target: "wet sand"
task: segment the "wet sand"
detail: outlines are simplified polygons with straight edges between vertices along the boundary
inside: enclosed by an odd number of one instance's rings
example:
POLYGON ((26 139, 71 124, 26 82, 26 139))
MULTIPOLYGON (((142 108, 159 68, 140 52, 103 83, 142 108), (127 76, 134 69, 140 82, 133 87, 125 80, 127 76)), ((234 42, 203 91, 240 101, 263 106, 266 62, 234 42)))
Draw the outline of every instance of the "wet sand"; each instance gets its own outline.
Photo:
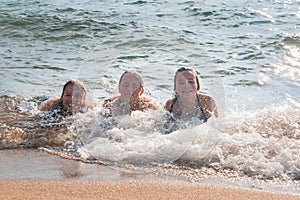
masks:
POLYGON ((269 192, 262 190, 247 188, 223 185, 200 183, 192 183, 172 177, 157 176, 149 174, 144 174, 117 170, 113 168, 101 165, 84 163, 60 158, 57 156, 53 156, 45 152, 30 150, 5 150, 0 152, 1 165, 0 184, 0 199, 222 199, 262 199, 266 200, 270 199, 300 199, 300 195, 275 192, 269 192))
POLYGON ((130 180, 116 181, 57 181, 16 180, 12 181, 0 181, 0 199, 131 199, 202 199, 235 200, 248 199, 255 200, 257 199, 272 200, 278 199, 295 200, 300 198, 300 196, 286 194, 272 193, 250 189, 214 186, 215 185, 194 184, 181 182, 157 181, 134 181, 130 180))

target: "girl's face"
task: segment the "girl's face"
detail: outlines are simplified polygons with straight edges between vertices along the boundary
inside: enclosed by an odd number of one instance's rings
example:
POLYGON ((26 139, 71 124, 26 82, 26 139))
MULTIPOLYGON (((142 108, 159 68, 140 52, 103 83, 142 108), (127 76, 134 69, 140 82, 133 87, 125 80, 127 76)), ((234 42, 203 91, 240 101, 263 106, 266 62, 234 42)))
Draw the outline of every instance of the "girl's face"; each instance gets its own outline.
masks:
POLYGON ((123 76, 119 86, 119 91, 122 97, 126 99, 130 99, 131 96, 137 96, 141 95, 139 93, 141 89, 141 84, 139 78, 134 74, 132 74, 128 73, 123 76))
POLYGON ((77 111, 85 104, 86 96, 82 88, 75 85, 70 84, 66 86, 62 97, 62 100, 64 108, 70 111, 77 111))
POLYGON ((175 90, 180 97, 183 98, 195 97, 197 90, 197 81, 196 77, 194 73, 190 71, 181 71, 183 72, 178 72, 175 81, 175 86, 176 86, 175 90))

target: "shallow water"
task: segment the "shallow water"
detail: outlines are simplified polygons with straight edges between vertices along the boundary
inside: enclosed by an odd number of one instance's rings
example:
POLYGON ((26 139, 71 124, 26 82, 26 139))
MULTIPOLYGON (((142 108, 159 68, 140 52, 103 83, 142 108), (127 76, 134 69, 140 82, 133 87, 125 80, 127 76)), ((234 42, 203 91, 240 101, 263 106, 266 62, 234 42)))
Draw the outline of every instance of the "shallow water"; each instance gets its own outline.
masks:
POLYGON ((280 1, 152 1, 73 1, 71 5, 62 0, 58 0, 48 3, 41 1, 24 1, 4 0, 0 9, 0 78, 0 148, 40 148, 85 161, 105 163, 109 165, 127 168, 131 166, 144 168, 170 164, 174 167, 179 166, 200 169, 212 169, 226 174, 230 171, 259 180, 289 180, 298 181, 300 176, 299 144, 300 108, 299 96, 300 76, 300 44, 299 31, 300 5, 298 0, 280 1), (144 78, 146 95, 157 99, 161 106, 160 111, 143 113, 135 112, 130 116, 115 118, 102 118, 100 106, 88 113, 60 119, 55 113, 42 113, 37 110, 39 103, 49 96, 60 95, 63 85, 67 79, 78 78, 84 83, 88 91, 89 99, 98 101, 100 105, 103 98, 117 93, 118 80, 123 71, 129 68, 136 69, 144 78), (172 95, 173 79, 176 69, 181 66, 192 66, 197 70, 201 79, 201 92, 211 94, 216 100, 221 117, 201 126, 196 120, 182 125, 182 129, 165 136, 163 126, 165 114, 161 107, 172 95))
POLYGON ((6 180, 20 180, 24 179, 39 180, 120 180, 126 178, 126 174, 112 168, 106 166, 89 164, 72 160, 64 159, 59 158, 61 157, 49 155, 48 153, 36 150, 31 150, 28 149, 24 150, 4 150, 0 152, 1 156, 1 163, 10 163, 10 165, 0 165, 1 173, 0 178, 6 180))

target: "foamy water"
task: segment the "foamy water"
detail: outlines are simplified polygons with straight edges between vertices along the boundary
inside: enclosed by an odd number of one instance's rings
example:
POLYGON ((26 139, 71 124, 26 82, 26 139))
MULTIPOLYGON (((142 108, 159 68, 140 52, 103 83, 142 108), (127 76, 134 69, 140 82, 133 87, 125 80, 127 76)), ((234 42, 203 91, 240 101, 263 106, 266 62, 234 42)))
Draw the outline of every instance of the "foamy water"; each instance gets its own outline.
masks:
MULTIPOLYGON (((73 116, 68 123, 59 120, 48 122, 48 127, 42 126, 42 122, 48 118, 42 117, 40 121, 32 122, 32 126, 37 128, 23 129, 22 134, 2 134, 7 138, 2 138, 2 148, 12 148, 36 142, 36 146, 51 145, 44 150, 63 156, 68 155, 72 159, 79 159, 86 162, 95 161, 109 165, 123 167, 130 165, 142 168, 158 166, 164 164, 192 166, 200 169, 204 166, 225 172, 229 170, 241 173, 248 176, 261 179, 271 179, 278 178, 282 180, 299 180, 299 173, 300 161, 298 157, 300 136, 299 127, 299 104, 291 101, 290 106, 273 105, 260 110, 239 112, 227 111, 224 119, 211 119, 203 125, 197 119, 186 122, 178 122, 179 130, 167 134, 164 125, 166 118, 166 113, 162 110, 142 112, 136 111, 130 115, 115 117, 105 117, 101 115, 103 108, 99 107, 86 113, 73 116), (32 131, 27 130, 35 130, 34 135, 32 131), (62 146, 57 149, 57 145, 62 146)), ((12 125, 20 128, 20 124, 12 125)))
MULTIPOLYGON (((230 169, 251 176, 269 179, 275 178, 286 179, 299 179, 299 161, 298 157, 299 153, 299 107, 283 107, 273 106, 262 110, 241 113, 231 112, 226 113, 225 124, 219 124, 217 119, 213 119, 205 124, 200 124, 194 121, 188 122, 182 125, 180 129, 169 134, 164 134, 163 124, 165 113, 159 111, 145 112, 133 112, 131 116, 125 116, 114 119, 109 119, 102 120, 99 115, 90 117, 93 119, 88 123, 84 122, 84 127, 73 123, 77 127, 76 131, 80 132, 84 146, 78 149, 80 156, 84 159, 89 159, 92 157, 103 162, 122 166, 127 164, 131 164, 144 167, 155 164, 162 164, 178 162, 200 167, 205 166, 212 166, 219 169, 226 170, 230 169), (113 123, 117 124, 107 129, 105 124, 110 125, 113 123)), ((81 119, 77 122, 82 123, 81 119)))
MULTIPOLYGON (((184 127, 179 130, 172 132, 172 134, 165 134, 165 130, 163 126, 166 119, 166 114, 162 111, 143 112, 137 111, 131 114, 131 116, 123 116, 112 119, 116 125, 111 127, 109 130, 104 130, 107 122, 108 121, 97 118, 96 123, 91 125, 91 127, 87 130, 76 130, 87 135, 88 139, 83 137, 82 141, 85 143, 85 146, 79 150, 82 156, 92 156, 100 160, 113 162, 117 162, 119 164, 133 163, 139 165, 144 165, 159 163, 171 163, 174 161, 179 159, 190 147, 195 142, 203 147, 199 148, 199 153, 203 149, 202 155, 197 156, 204 157, 207 153, 207 146, 212 146, 216 141, 216 136, 212 137, 214 133, 210 129, 208 125, 198 125, 197 122, 188 124, 182 124, 184 127), (212 135, 208 135, 211 131, 212 135)), ((201 123, 197 120, 199 124, 201 123)))

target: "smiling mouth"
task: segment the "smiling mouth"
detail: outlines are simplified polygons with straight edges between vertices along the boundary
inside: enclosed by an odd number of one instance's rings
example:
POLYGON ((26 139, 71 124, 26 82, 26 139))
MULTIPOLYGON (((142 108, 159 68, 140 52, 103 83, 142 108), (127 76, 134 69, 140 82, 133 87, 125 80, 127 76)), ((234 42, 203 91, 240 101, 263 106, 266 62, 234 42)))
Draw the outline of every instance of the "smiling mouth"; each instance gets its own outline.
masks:
POLYGON ((187 94, 194 93, 194 91, 192 90, 186 90, 182 91, 183 94, 187 94))

